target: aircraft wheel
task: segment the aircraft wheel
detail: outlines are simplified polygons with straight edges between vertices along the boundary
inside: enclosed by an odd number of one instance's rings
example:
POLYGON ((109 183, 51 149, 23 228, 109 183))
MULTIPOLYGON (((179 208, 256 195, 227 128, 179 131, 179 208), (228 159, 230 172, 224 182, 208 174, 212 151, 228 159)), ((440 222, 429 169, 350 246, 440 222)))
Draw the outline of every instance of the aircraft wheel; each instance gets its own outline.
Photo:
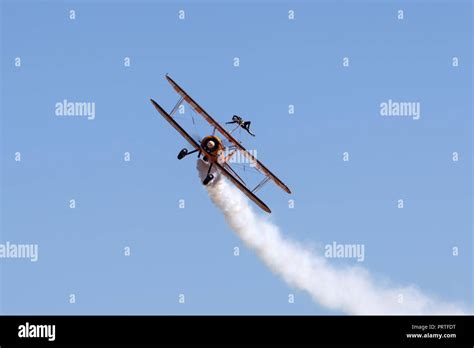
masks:
POLYGON ((186 156, 188 152, 189 151, 185 148, 181 150, 178 155, 177 158, 180 160, 186 156))
POLYGON ((204 185, 208 185, 209 182, 214 178, 213 174, 210 174, 204 179, 203 184, 204 185))

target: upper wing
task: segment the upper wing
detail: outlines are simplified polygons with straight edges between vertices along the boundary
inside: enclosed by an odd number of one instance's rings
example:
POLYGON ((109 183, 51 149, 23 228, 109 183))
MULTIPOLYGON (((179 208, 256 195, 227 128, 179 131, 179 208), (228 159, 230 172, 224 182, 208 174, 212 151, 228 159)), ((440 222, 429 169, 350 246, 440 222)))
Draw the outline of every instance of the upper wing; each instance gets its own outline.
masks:
POLYGON ((272 213, 269 207, 254 194, 240 181, 231 173, 219 163, 215 162, 214 165, 216 165, 222 174, 225 176, 250 199, 256 203, 261 209, 268 213, 272 213))
POLYGON ((199 150, 200 148, 199 144, 174 120, 163 108, 152 99, 150 99, 151 102, 157 111, 183 136, 195 149, 199 150))
POLYGON ((265 175, 269 177, 281 188, 288 193, 291 193, 290 189, 277 177, 267 168, 258 160, 241 145, 231 134, 216 121, 196 102, 170 77, 166 74, 166 78, 175 90, 187 103, 191 105, 196 112, 203 116, 203 117, 210 125, 214 127, 231 142, 237 147, 240 151, 253 165, 265 175))

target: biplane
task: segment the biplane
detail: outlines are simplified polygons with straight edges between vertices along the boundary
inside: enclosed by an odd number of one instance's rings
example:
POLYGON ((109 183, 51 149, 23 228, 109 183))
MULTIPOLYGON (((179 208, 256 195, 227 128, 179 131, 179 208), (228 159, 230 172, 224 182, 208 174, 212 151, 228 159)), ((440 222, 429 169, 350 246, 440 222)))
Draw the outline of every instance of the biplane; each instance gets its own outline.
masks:
POLYGON ((291 193, 289 188, 251 153, 232 135, 233 131, 229 131, 216 121, 187 93, 168 75, 165 76, 167 80, 179 96, 179 100, 169 114, 154 100, 150 99, 151 103, 170 125, 177 130, 192 147, 192 149, 183 148, 176 157, 180 160, 194 153, 198 153, 198 158, 203 157, 202 160, 210 164, 207 173, 203 181, 203 185, 207 185, 215 178, 211 171, 216 167, 220 173, 228 179, 251 200, 267 213, 272 213, 269 208, 255 193, 263 187, 268 181, 272 181, 287 193, 291 193), (201 137, 192 137, 178 122, 175 116, 179 107, 185 102, 212 127, 212 133, 201 137), (250 187, 232 167, 232 159, 238 152, 249 162, 250 166, 263 175, 263 179, 257 183, 256 187, 250 187))

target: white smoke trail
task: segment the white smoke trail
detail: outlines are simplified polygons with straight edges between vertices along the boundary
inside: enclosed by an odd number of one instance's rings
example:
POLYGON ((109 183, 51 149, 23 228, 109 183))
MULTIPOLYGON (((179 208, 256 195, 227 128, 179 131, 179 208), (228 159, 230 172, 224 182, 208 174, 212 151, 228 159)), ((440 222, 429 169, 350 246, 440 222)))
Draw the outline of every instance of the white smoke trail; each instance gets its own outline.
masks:
MULTIPOLYGON (((223 213, 228 224, 237 234, 247 246, 254 250, 269 268, 275 273, 279 275, 291 286, 308 292, 314 301, 328 308, 352 314, 463 314, 464 312, 459 305, 444 303, 426 295, 414 286, 396 287, 391 287, 387 284, 377 284, 366 269, 358 267, 337 268, 329 264, 325 258, 290 240, 283 238, 277 227, 266 219, 254 213, 247 198, 237 189, 218 175, 206 188, 212 201, 223 213)), ((205 177, 208 167, 203 161, 198 160, 198 169, 201 180, 205 177)))

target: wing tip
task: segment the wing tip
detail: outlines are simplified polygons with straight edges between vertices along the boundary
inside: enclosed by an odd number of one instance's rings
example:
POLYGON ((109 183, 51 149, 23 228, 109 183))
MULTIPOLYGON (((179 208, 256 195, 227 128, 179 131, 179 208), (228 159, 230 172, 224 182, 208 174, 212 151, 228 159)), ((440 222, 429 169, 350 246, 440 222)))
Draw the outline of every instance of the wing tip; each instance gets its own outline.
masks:
POLYGON ((260 199, 256 196, 255 196, 257 200, 254 201, 262 210, 269 214, 273 213, 272 212, 270 208, 260 199))
POLYGON ((292 192, 285 184, 280 181, 279 185, 277 186, 280 186, 283 190, 289 194, 292 194, 292 192))
POLYGON ((255 202, 262 210, 269 214, 273 213, 272 212, 270 208, 262 201, 260 200, 259 202, 255 202))

